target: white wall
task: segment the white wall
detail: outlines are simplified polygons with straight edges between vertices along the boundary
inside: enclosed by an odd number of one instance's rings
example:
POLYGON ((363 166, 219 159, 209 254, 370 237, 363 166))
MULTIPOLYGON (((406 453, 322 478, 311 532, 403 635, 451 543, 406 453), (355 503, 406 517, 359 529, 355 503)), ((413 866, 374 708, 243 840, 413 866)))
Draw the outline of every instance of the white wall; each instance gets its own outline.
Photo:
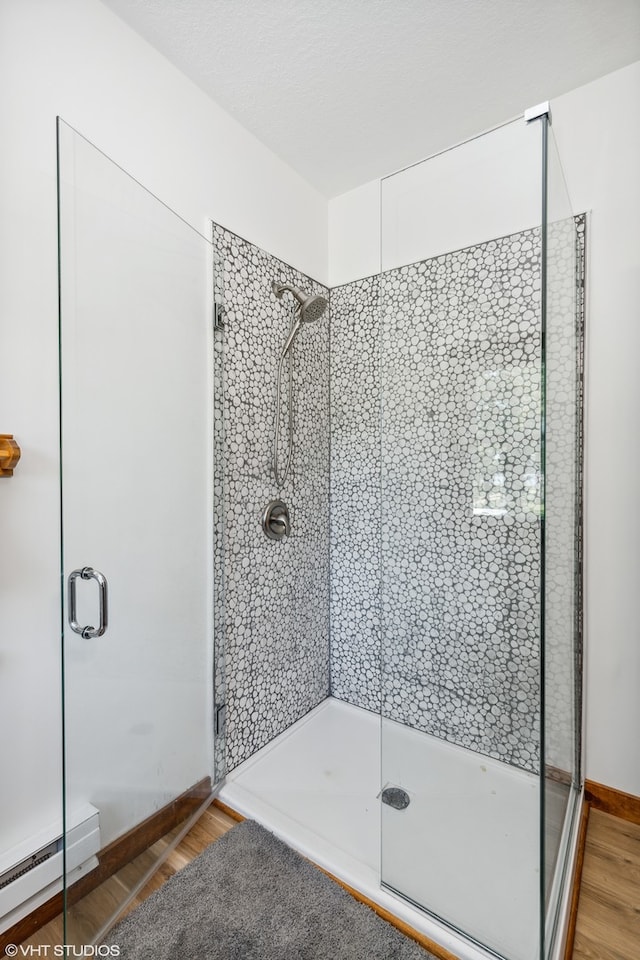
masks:
POLYGON ((574 210, 590 210, 587 239, 586 428, 586 571, 585 594, 586 630, 586 734, 587 776, 592 779, 640 796, 640 751, 637 744, 640 725, 640 510, 638 492, 640 473, 640 444, 637 439, 640 396, 640 62, 563 96, 553 103, 553 125, 574 210))
POLYGON ((329 284, 333 287, 370 276, 380 269, 391 269, 539 225, 541 212, 540 125, 514 122, 431 158, 428 162, 415 164, 397 175, 368 183, 329 201, 329 284))
MULTIPOLYGON (((587 265, 586 450, 585 564, 586 568, 586 776, 640 796, 640 752, 636 746, 640 720, 640 513, 637 490, 640 473, 640 446, 637 439, 637 419, 640 406, 640 244, 638 237, 640 218, 640 62, 562 96, 551 103, 553 128, 559 147, 574 212, 589 211, 587 265)), ((375 274, 380 265, 379 182, 372 183, 329 201, 330 286, 375 274)))
POLYGON ((541 125, 515 122, 442 153, 383 181, 381 193, 381 267, 386 270, 417 262, 534 227, 540 224, 541 206, 541 125))
POLYGON ((381 185, 379 180, 374 180, 329 201, 328 229, 329 233, 329 286, 333 287, 373 275, 378 272, 380 265, 380 213, 381 185))
POLYGON ((326 200, 219 108, 97 0, 2 0, 0 7, 0 128, 2 132, 0 171, 0 432, 14 432, 23 449, 23 458, 11 480, 0 480, 0 702, 2 787, 0 793, 0 849, 5 849, 54 819, 60 808, 60 669, 56 197, 55 166, 55 118, 58 113, 201 231, 207 231, 207 218, 213 218, 314 277, 326 281, 327 239, 326 200))

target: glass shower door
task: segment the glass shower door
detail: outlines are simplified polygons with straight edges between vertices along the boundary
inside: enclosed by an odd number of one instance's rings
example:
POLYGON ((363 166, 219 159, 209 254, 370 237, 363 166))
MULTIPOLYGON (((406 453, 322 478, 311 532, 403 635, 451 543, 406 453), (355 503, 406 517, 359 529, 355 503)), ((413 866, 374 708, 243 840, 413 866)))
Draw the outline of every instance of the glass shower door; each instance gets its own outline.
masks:
POLYGON ((212 494, 212 260, 210 243, 64 122, 58 121, 59 189, 63 631, 64 679, 64 776, 66 943, 87 945, 99 939, 145 875, 150 873, 168 846, 158 839, 210 798, 213 753, 212 494))

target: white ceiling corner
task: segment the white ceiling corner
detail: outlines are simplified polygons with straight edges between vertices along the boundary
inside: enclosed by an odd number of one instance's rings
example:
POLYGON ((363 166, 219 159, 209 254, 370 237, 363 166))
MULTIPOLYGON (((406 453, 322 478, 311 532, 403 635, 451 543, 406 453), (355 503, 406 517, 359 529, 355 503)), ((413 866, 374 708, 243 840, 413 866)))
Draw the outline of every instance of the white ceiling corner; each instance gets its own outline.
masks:
POLYGON ((519 114, 533 104, 550 99, 640 59, 640 0, 328 0, 101 0, 236 119, 322 193, 330 197, 384 175, 519 114))

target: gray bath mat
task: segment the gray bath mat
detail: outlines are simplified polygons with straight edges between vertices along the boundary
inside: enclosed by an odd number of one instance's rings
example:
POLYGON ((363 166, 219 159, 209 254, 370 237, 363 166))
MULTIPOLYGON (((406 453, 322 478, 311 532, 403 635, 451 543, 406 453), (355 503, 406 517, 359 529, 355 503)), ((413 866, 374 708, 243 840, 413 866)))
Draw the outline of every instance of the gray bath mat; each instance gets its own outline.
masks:
POLYGON ((432 955, 390 925, 254 821, 243 821, 228 832, 172 878, 112 930, 106 943, 120 946, 120 960, 429 960, 432 955))

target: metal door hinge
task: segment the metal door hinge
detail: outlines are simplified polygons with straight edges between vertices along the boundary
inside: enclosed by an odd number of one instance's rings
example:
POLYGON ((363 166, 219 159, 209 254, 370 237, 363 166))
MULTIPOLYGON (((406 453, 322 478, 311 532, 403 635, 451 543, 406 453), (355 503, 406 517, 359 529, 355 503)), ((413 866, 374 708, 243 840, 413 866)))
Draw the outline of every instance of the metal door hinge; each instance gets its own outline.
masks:
POLYGON ((224 309, 222 303, 214 303, 214 330, 220 330, 224 329, 225 324, 223 318, 224 309))
POLYGON ((226 704, 222 703, 216 710, 215 713, 214 732, 215 736, 220 736, 224 730, 226 719, 226 704))

